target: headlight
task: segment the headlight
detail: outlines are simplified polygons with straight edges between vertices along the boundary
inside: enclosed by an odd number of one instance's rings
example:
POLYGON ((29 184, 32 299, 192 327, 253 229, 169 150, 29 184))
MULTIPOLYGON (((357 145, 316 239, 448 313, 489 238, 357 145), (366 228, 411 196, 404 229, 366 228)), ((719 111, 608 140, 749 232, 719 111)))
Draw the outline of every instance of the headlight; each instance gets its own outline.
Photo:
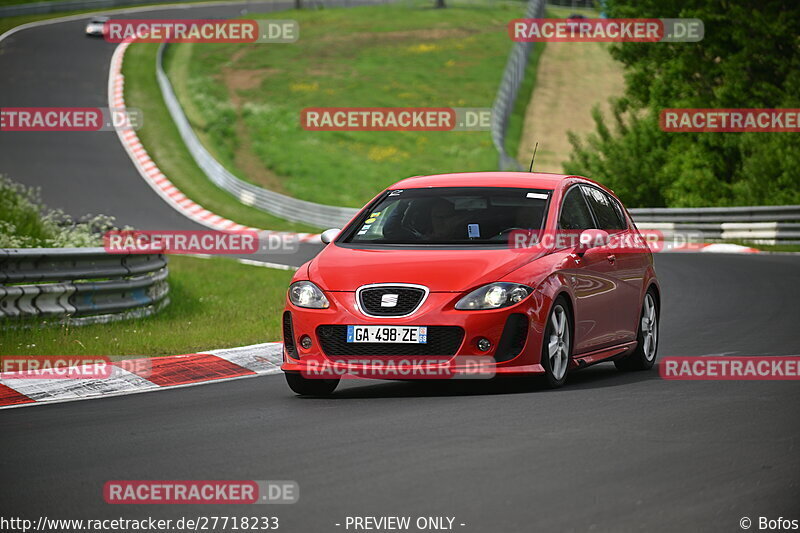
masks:
POLYGON ((321 290, 316 285, 309 281, 299 281, 291 285, 289 289, 289 298, 292 303, 298 307, 322 309, 329 307, 329 302, 321 290))
POLYGON ((496 282, 479 288, 473 291, 459 300, 454 307, 459 310, 477 310, 496 309, 511 306, 521 301, 525 298, 532 292, 531 288, 521 284, 501 282, 496 282))

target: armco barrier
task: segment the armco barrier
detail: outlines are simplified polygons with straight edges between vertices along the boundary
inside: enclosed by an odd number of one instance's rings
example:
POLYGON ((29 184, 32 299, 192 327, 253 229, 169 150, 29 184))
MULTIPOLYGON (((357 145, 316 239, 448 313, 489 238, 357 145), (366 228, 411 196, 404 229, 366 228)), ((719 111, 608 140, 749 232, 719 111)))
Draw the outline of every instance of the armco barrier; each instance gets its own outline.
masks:
MULTIPOLYGON (((498 169, 503 170, 523 170, 516 159, 508 154, 505 149, 505 139, 509 120, 514 108, 518 93, 524 79, 525 72, 534 42, 514 42, 510 52, 499 88, 492 107, 491 134, 492 140, 499 156, 498 169)), ((529 0, 524 18, 540 18, 544 17, 545 0, 529 0)))
POLYGON ((800 221, 800 205, 787 205, 783 206, 767 206, 692 208, 635 208, 629 210, 637 222, 678 222, 682 223, 701 222, 765 222, 800 221))
MULTIPOLYGON (((357 213, 357 209, 334 206, 299 200, 249 183, 234 176, 205 149, 192 128, 163 69, 163 56, 168 44, 162 44, 159 50, 156 69, 157 79, 166 105, 183 141, 198 165, 213 183, 236 197, 242 203, 256 207, 276 216, 295 222, 302 222, 323 228, 342 227, 357 213)), ((508 123, 525 71, 533 43, 514 43, 492 108, 491 136, 499 154, 499 168, 518 170, 519 164, 505 152, 504 143, 508 123)), ((524 17, 544 16, 544 0, 529 0, 524 17)), ((329 6, 345 6, 368 5, 380 2, 353 0, 323 3, 329 6)))
POLYGON ((163 254, 107 254, 103 248, 76 248, 54 249, 43 248, 39 249, 0 249, 0 320, 18 320, 38 317, 55 319, 72 324, 98 323, 150 315, 168 304, 167 259, 163 254))
POLYGON ((710 208, 642 208, 629 210, 640 229, 650 229, 662 231, 666 238, 679 234, 692 236, 692 240, 706 242, 729 241, 743 241, 758 244, 800 244, 800 206, 796 205, 783 206, 720 207, 710 208))
POLYGON ((198 165, 214 184, 233 195, 243 204, 257 207, 271 214, 293 222, 301 222, 322 228, 342 227, 357 213, 358 209, 325 205, 301 200, 259 187, 244 181, 233 175, 206 150, 193 130, 180 105, 162 66, 163 53, 167 44, 162 44, 159 50, 157 62, 157 79, 166 105, 185 145, 198 165))
MULTIPOLYGON (((157 79, 166 105, 183 141, 197 164, 214 184, 233 195, 242 203, 259 208, 269 213, 289 221, 306 223, 320 228, 343 227, 357 213, 359 209, 320 204, 301 200, 256 186, 238 178, 231 173, 206 150, 193 130, 185 114, 163 69, 163 57, 167 44, 162 44, 158 53, 156 69, 157 79)), ((357 0, 317 2, 328 7, 370 5, 387 3, 383 1, 357 0)), ((288 8, 276 3, 276 9, 288 8)))

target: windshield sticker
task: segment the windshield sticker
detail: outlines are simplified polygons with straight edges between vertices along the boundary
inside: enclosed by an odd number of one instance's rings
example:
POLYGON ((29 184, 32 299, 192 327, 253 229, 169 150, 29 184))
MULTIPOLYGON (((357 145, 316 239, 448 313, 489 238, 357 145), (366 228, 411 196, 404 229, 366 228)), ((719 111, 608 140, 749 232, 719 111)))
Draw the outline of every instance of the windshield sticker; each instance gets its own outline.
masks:
POLYGON ((538 193, 530 192, 526 194, 527 198, 529 198, 545 200, 548 198, 548 195, 544 193, 538 193))
POLYGON ((391 192, 390 192, 389 196, 395 196, 399 195, 404 191, 402 190, 396 190, 391 192))
POLYGON ((473 238, 479 238, 480 236, 480 231, 479 224, 469 224, 467 225, 468 233, 468 237, 473 238))
POLYGON ((379 211, 380 212, 375 212, 371 214, 369 218, 364 221, 364 225, 369 225, 377 221, 378 216, 382 213, 379 211))

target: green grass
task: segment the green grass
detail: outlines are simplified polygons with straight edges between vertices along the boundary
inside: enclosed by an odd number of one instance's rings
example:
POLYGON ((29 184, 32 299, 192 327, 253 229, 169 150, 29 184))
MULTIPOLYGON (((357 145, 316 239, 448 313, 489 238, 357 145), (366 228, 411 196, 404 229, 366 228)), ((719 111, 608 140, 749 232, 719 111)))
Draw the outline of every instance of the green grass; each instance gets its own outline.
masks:
POLYGON ((146 318, 108 324, 73 327, 56 326, 31 329, 16 329, 0 328, 0 355, 62 355, 153 356, 191 353, 203 350, 239 346, 281 340, 280 321, 284 295, 293 272, 240 264, 228 258, 204 259, 172 255, 169 260, 170 304, 156 315, 146 318))
POLYGON ((150 155, 157 163, 162 172, 188 197, 212 212, 241 224, 258 228, 290 231, 313 232, 319 229, 302 224, 289 222, 252 207, 241 204, 236 198, 213 184, 196 164, 185 146, 165 105, 155 75, 155 64, 158 44, 134 44, 127 49, 123 65, 123 73, 125 77, 125 100, 128 107, 142 109, 145 124, 136 132, 150 155))
MULTIPOLYGON (((263 185, 274 183, 277 190, 302 199, 336 205, 359 207, 383 187, 404 177, 438 172, 496 170, 497 157, 488 132, 305 132, 299 125, 300 111, 307 107, 427 106, 466 107, 491 107, 512 43, 506 31, 507 22, 522 15, 524 4, 518 2, 451 6, 444 10, 431 9, 428 2, 420 4, 278 13, 272 17, 297 19, 302 31, 297 44, 255 44, 251 45, 185 44, 172 46, 166 67, 182 104, 205 145, 228 168, 242 178, 263 185)), ((511 138, 518 138, 523 114, 516 109, 511 138)), ((528 82, 524 91, 529 94, 533 81, 528 82)))

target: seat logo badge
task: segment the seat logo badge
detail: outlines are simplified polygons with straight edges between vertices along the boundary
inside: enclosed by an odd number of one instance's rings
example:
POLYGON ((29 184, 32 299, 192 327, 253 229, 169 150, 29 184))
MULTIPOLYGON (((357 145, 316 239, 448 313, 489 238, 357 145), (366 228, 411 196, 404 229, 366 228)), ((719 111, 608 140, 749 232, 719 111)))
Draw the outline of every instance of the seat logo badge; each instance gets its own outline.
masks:
POLYGON ((398 294, 384 294, 381 298, 381 307, 396 307, 398 300, 398 294))

